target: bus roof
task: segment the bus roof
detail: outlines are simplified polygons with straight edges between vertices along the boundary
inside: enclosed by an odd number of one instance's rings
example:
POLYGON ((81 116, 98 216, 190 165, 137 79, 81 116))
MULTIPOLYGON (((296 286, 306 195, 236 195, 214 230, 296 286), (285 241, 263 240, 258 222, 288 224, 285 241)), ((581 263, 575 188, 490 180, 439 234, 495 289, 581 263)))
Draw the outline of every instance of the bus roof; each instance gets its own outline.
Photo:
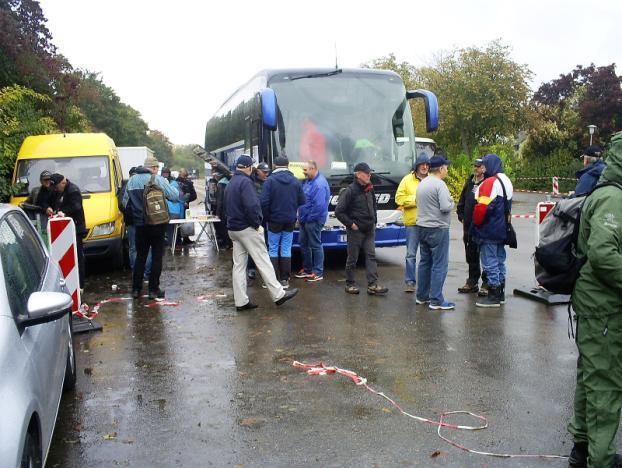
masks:
POLYGON ((82 156, 107 155, 115 145, 112 139, 104 133, 68 133, 66 134, 55 134, 30 136, 25 139, 21 147, 18 155, 18 159, 25 159, 82 156))

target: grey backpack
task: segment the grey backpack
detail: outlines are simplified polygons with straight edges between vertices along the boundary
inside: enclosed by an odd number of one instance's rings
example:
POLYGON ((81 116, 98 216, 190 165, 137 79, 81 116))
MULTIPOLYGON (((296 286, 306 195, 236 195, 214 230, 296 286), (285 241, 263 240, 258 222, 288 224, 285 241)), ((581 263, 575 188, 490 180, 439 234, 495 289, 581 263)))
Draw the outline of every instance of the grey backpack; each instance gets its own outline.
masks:
POLYGON ((167 204, 163 189, 155 183, 155 175, 152 175, 150 181, 145 185, 143 194, 144 210, 144 221, 146 225, 157 225, 166 224, 169 222, 170 218, 167 204))

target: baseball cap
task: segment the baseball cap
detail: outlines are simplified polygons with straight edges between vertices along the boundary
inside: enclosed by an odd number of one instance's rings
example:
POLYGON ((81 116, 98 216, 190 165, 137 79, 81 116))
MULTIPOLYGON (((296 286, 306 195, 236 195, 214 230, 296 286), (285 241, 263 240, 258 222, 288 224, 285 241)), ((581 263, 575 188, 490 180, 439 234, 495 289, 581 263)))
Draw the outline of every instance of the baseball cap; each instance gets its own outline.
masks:
POLYGON ((364 172, 368 174, 372 173, 373 172, 369 165, 365 162, 361 162, 356 164, 353 170, 353 172, 364 172))
POLYGON ((593 157, 601 157, 602 153, 602 149, 600 146, 596 145, 589 145, 584 151, 582 155, 593 157))
POLYGON ((262 171, 265 172, 270 172, 270 169, 267 163, 263 162, 257 165, 257 169, 262 171))
POLYGON ((443 155, 438 154, 438 155, 433 156, 430 160, 430 168, 438 168, 445 165, 450 165, 451 161, 446 159, 443 155))
POLYGON ((483 159, 479 158, 478 158, 474 160, 473 163, 474 166, 482 166, 484 164, 483 159))
POLYGON ((61 182, 66 178, 61 174, 57 173, 53 173, 50 178, 53 184, 55 185, 61 182))
POLYGON ((244 154, 240 156, 239 157, 236 162, 236 166, 239 168, 247 168, 252 166, 253 164, 253 159, 248 155, 244 154))
POLYGON ((40 181, 47 180, 51 180, 52 173, 50 171, 46 170, 45 170, 41 172, 40 177, 40 181))

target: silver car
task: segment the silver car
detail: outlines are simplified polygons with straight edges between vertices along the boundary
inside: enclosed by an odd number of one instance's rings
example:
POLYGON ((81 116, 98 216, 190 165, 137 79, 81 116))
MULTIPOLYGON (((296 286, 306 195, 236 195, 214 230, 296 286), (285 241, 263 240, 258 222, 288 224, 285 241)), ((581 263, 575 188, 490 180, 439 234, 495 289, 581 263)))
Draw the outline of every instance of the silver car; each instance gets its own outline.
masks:
POLYGON ((19 209, 10 205, 0 204, 0 452, 0 466, 5 467, 31 467, 44 466, 52 437, 62 392, 74 387, 76 378, 76 368, 71 325, 71 298, 67 292, 62 275, 55 263, 51 261, 40 237, 24 213, 19 209))

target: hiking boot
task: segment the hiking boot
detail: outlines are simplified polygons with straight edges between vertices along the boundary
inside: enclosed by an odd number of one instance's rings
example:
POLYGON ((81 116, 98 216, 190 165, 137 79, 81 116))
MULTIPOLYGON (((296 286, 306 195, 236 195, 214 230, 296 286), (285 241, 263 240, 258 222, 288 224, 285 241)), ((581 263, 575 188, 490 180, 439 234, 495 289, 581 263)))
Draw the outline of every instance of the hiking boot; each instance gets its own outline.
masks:
POLYGON ((312 273, 306 277, 305 281, 308 282, 315 282, 323 280, 323 276, 322 274, 318 274, 312 273))
POLYGON ((381 296, 386 295, 387 291, 388 293, 388 288, 374 284, 373 285, 369 285, 367 288, 367 293, 370 295, 379 295, 381 296))
POLYGON ((285 290, 285 295, 276 301, 275 302, 276 305, 279 306, 283 304, 287 301, 291 299, 295 296, 296 296, 298 292, 298 288, 293 288, 286 291, 285 290))
POLYGON ((236 310, 239 311, 250 310, 254 309, 258 307, 258 305, 253 303, 249 301, 249 302, 242 306, 236 306, 236 310))
POLYGON ((451 310, 455 308, 455 303, 447 301, 442 302, 444 303, 436 304, 430 303, 428 307, 429 309, 434 310, 451 310))
POLYGON ((488 292, 487 296, 483 298, 476 301, 476 306, 481 307, 490 308, 501 307, 501 286, 492 287, 494 286, 488 286, 488 292))
POLYGON ((588 448, 588 442, 575 442, 568 459, 569 466, 576 468, 587 468, 588 448))
POLYGON ((477 284, 474 284, 468 281, 462 287, 458 288, 458 292, 463 294, 476 293, 480 290, 477 284))
POLYGON ((488 283, 485 282, 484 281, 479 289, 478 294, 479 297, 486 297, 488 294, 489 287, 488 283))
POLYGON ((346 284, 345 289, 346 293, 353 294, 359 294, 360 291, 358 287, 354 284, 346 284))
POLYGON ((405 286, 404 291, 407 293, 412 293, 416 292, 416 284, 412 282, 407 282, 405 286))
POLYGON ((160 299, 165 297, 165 291, 160 289, 158 289, 154 291, 149 291, 149 296, 148 294, 149 299, 160 299))
POLYGON ((296 278, 303 279, 309 278, 312 274, 305 271, 304 269, 305 268, 301 269, 294 275, 296 278))

